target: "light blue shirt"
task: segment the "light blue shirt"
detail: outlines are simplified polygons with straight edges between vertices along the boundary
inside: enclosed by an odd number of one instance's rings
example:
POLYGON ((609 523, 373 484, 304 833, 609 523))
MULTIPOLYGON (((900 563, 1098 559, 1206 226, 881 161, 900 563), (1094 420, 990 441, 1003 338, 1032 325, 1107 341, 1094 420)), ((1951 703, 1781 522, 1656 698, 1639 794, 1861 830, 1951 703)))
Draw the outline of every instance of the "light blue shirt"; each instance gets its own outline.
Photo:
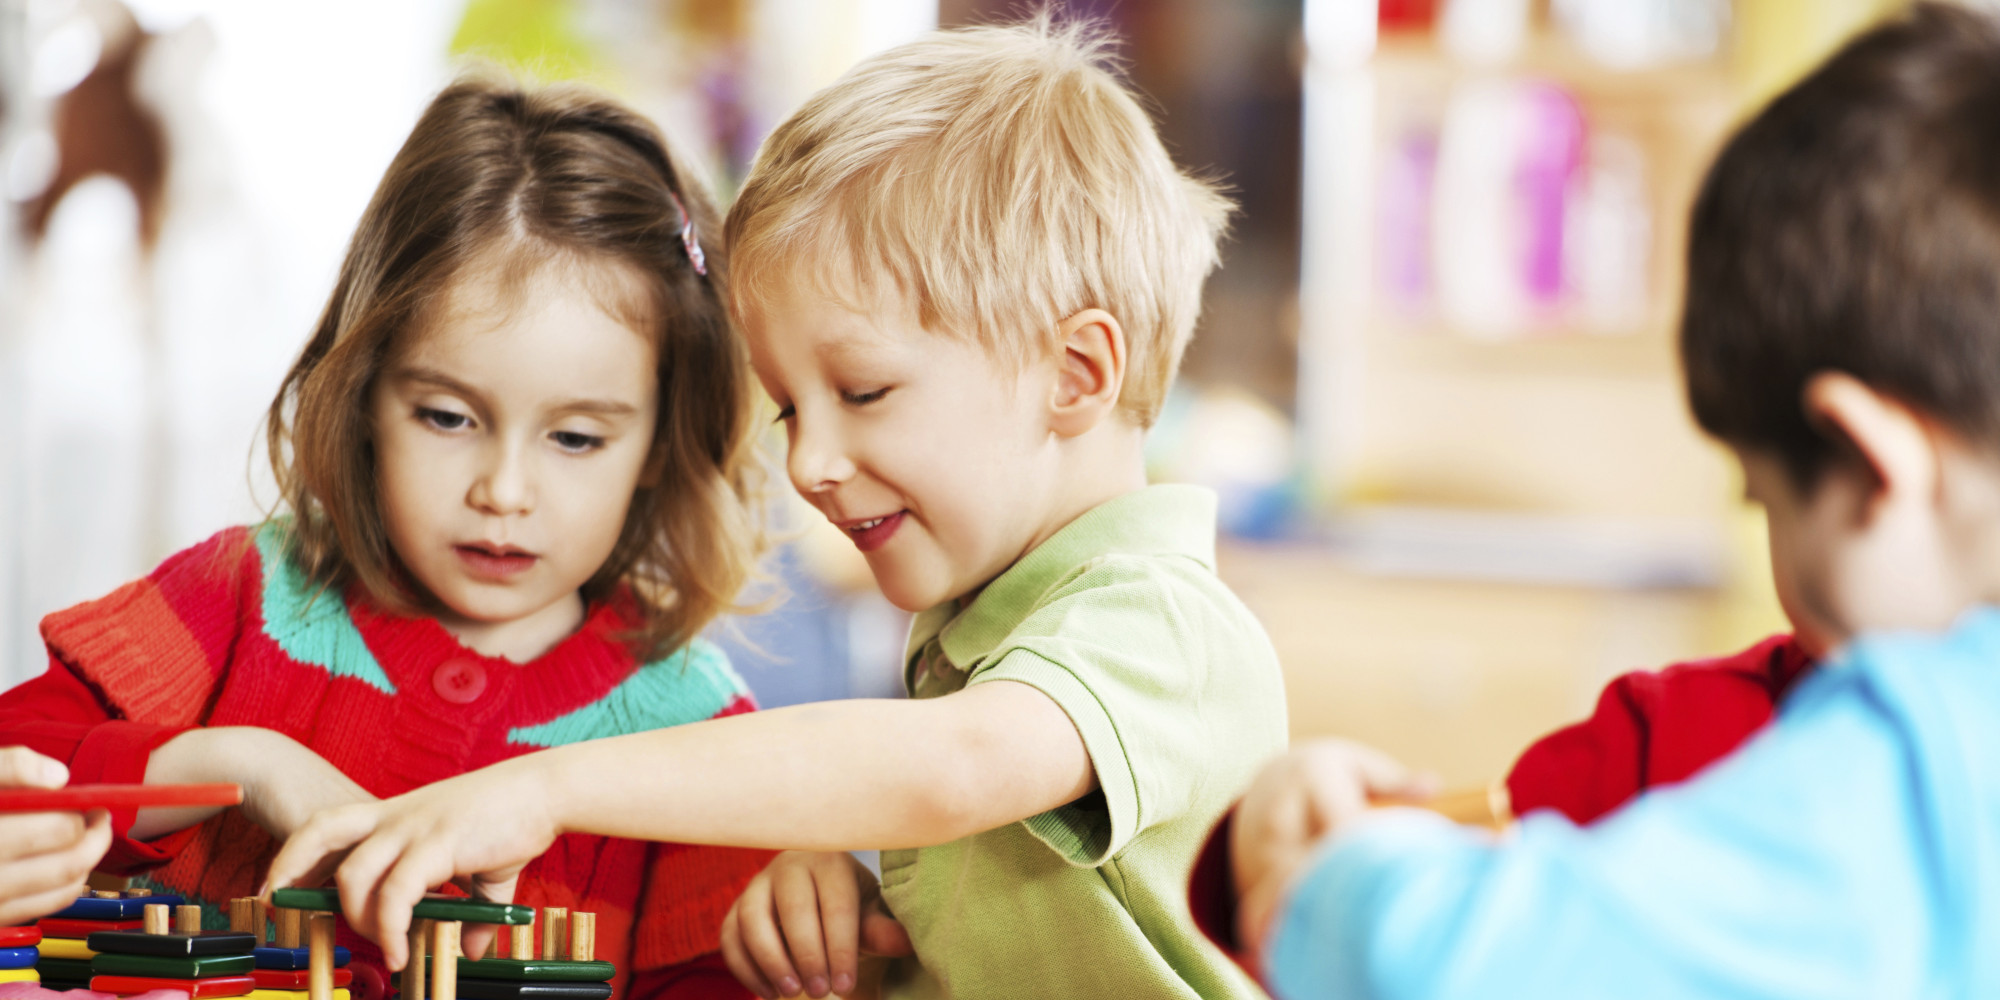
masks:
POLYGON ((1731 757, 1688 783, 1650 793, 1592 827, 1581 829, 1551 811, 1532 814, 1500 840, 1411 810, 1384 815, 1332 843, 1299 881, 1266 952, 1272 987, 1280 998, 1584 997, 1827 998, 2000 998, 2000 609, 1969 611, 1947 633, 1879 635, 1858 640, 1796 688, 1773 725, 1731 757))

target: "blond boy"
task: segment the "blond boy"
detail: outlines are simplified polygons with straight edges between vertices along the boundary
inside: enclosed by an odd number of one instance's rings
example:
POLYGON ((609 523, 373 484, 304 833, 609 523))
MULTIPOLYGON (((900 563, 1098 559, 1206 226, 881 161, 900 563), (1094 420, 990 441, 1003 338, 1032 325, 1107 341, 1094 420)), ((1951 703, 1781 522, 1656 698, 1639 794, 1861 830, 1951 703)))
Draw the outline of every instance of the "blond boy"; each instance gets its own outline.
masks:
POLYGON ((414 894, 449 877, 479 875, 498 885, 563 831, 790 849, 746 890, 724 925, 725 958, 743 984, 766 997, 852 990, 862 949, 893 955, 883 985, 889 996, 1251 996, 1254 988, 1194 930, 1183 901, 1185 873, 1204 834, 1260 760, 1284 743, 1284 700, 1276 659, 1260 626, 1213 574, 1214 497, 1196 488, 1146 485, 1142 448, 1190 334, 1228 205, 1173 165, 1134 99, 1110 72, 1101 38, 1045 20, 940 33, 868 61, 810 101, 770 137, 727 223, 736 279, 729 291, 753 363, 789 435, 788 473, 798 492, 856 542, 888 599, 917 615, 905 660, 911 701, 848 701, 766 712, 539 753, 384 803, 321 815, 273 864, 274 885, 311 873, 353 846, 339 873, 350 916, 396 963, 414 894), (840 851, 883 848, 882 884, 840 851))

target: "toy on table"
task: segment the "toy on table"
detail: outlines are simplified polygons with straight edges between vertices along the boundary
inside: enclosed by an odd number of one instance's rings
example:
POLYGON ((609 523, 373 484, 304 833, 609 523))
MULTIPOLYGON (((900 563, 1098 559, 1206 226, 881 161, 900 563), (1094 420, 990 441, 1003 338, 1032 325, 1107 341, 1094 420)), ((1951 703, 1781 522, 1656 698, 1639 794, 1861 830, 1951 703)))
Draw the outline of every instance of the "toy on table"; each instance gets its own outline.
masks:
MULTIPOLYGON (((595 914, 552 907, 543 909, 538 922, 533 908, 432 895, 415 905, 410 933, 410 956, 400 981, 401 1000, 604 1000, 612 994, 613 963, 595 961, 595 914), (459 947, 463 922, 511 925, 505 957, 468 958, 459 947), (538 958, 535 942, 537 928, 542 939, 538 958)), ((337 889, 281 889, 273 893, 273 903, 312 910, 339 911, 337 889)))
POLYGON ((142 929, 98 930, 86 939, 87 948, 95 953, 90 959, 90 989, 99 992, 128 995, 157 990, 184 992, 191 1000, 244 996, 254 989, 253 969, 257 935, 246 931, 203 931, 200 906, 150 903, 144 909, 142 929))
POLYGON ((172 806, 239 806, 244 799, 241 785, 226 783, 205 784, 152 785, 132 784, 84 784, 55 789, 32 789, 14 788, 0 789, 0 813, 57 811, 86 812, 96 809, 131 809, 172 806))
POLYGON ((43 988, 57 991, 88 988, 93 975, 91 963, 97 953, 87 942, 93 934, 106 931, 126 931, 142 929, 146 905, 169 907, 182 905, 184 901, 179 896, 155 895, 145 888, 125 891, 98 891, 80 897, 70 906, 38 922, 33 929, 39 934, 33 971, 43 988))

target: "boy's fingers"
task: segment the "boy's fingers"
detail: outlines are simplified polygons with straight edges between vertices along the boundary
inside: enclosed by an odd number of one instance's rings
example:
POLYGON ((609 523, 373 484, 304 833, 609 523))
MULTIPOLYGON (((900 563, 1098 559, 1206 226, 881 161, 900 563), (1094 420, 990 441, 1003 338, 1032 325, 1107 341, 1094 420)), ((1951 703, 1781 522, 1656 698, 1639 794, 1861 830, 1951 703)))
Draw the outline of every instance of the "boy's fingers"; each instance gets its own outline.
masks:
POLYGON ((833 992, 843 994, 852 990, 857 980, 859 960, 860 889, 853 859, 844 853, 820 855, 814 862, 815 879, 818 889, 820 916, 824 936, 829 987, 833 992))
POLYGON ((790 961, 776 918, 767 868, 766 877, 753 881, 739 901, 739 928, 745 949, 763 977, 779 996, 795 996, 800 990, 800 980, 790 961))
POLYGON ((738 913, 743 904, 740 899, 725 917, 721 931, 721 951, 726 965, 741 984, 764 1000, 773 1000, 777 995, 775 990, 762 974, 749 954, 743 943, 738 913))
POLYGON ((86 830, 85 818, 81 814, 70 812, 25 813, 0 817, 0 860, 31 857, 66 850, 74 846, 84 837, 86 830))
POLYGON ((0 787, 57 789, 68 783, 68 770, 62 763, 21 746, 0 747, 0 787))
POLYGON ((863 908, 861 924, 861 948, 867 954, 884 957, 906 957, 914 954, 914 949, 906 929, 888 911, 878 895, 863 908))

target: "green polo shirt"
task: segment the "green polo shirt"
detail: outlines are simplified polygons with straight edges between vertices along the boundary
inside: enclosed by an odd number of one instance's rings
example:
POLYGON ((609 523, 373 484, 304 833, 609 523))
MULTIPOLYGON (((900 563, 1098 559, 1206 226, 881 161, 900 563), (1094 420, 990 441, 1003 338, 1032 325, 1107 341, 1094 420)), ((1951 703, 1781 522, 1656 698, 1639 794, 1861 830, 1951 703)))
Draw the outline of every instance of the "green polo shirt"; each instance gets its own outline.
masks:
POLYGON ((1214 573, 1215 498, 1203 488, 1163 484, 1118 497, 1077 518, 998 577, 961 611, 954 603, 925 611, 913 623, 905 679, 913 698, 940 697, 979 683, 1010 680, 1038 688, 1066 711, 1084 740, 1101 790, 1041 815, 935 847, 882 852, 882 887, 886 902, 911 935, 917 956, 890 966, 883 995, 896 998, 1081 997, 1211 998, 1261 996, 1243 974, 1196 931, 1186 904, 1187 879, 1204 836, 1261 765, 1286 743, 1286 713, 1279 665, 1263 628, 1214 573))

